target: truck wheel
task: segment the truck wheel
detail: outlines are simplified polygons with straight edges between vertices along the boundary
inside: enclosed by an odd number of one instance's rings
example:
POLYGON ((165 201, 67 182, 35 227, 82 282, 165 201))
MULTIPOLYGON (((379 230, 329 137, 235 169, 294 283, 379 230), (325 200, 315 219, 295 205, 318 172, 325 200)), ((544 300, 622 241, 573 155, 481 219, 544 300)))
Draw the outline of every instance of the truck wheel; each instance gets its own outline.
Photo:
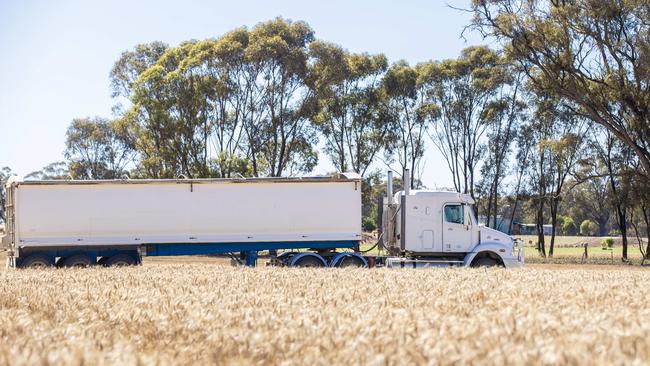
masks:
POLYGON ((131 266, 135 265, 136 263, 135 259, 129 255, 125 254, 117 254, 112 256, 105 260, 105 265, 110 267, 114 267, 131 266))
POLYGON ((324 266, 321 260, 313 256, 305 256, 298 259, 293 263, 293 267, 315 268, 322 267, 324 266))
POLYGON ((21 268, 28 268, 39 269, 43 268, 52 267, 54 264, 51 258, 43 254, 33 254, 20 261, 19 266, 21 268))
POLYGON ((476 259, 472 262, 471 267, 492 267, 499 266, 499 262, 496 260, 492 258, 488 257, 483 257, 476 259))
POLYGON ((355 256, 347 256, 342 258, 341 258, 337 265, 337 267, 342 268, 365 268, 366 266, 361 259, 355 256))
POLYGON ((72 268, 83 268, 88 267, 95 264, 95 259, 83 254, 77 254, 66 258, 64 258, 61 264, 61 267, 72 268))

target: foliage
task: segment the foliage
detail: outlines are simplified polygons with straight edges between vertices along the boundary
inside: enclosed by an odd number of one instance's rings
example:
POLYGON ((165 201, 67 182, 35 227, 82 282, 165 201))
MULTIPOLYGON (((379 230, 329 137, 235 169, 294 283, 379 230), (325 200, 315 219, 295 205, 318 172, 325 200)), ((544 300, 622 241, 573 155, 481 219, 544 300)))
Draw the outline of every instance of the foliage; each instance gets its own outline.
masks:
POLYGON ((329 155, 337 170, 344 171, 351 169, 363 176, 376 156, 389 142, 390 125, 386 122, 385 97, 380 88, 382 77, 388 66, 386 57, 382 54, 374 55, 349 53, 338 46, 317 40, 310 45, 310 52, 314 60, 313 71, 319 106, 319 113, 314 117, 314 121, 325 139, 325 152, 329 155))
POLYGON ((24 180, 67 180, 71 178, 70 173, 68 169, 68 165, 64 162, 54 162, 44 167, 40 170, 32 172, 24 176, 24 180))
POLYGON ((141 157, 137 164, 140 174, 155 177, 173 177, 183 175, 189 177, 229 177, 233 175, 280 176, 310 171, 317 162, 317 156, 313 148, 316 142, 316 131, 309 121, 316 111, 316 103, 308 46, 314 39, 312 30, 304 22, 292 22, 279 18, 259 25, 250 30, 237 29, 217 39, 184 42, 180 46, 166 49, 158 58, 148 57, 151 52, 148 48, 127 52, 114 68, 119 69, 122 64, 128 65, 134 54, 145 54, 134 58, 146 60, 131 69, 139 75, 134 82, 122 82, 123 95, 130 96, 132 107, 122 115, 137 132, 136 148, 141 157))
MULTIPOLYGON (((485 148, 483 140, 491 123, 500 122, 508 107, 508 98, 499 93, 504 85, 508 83, 510 75, 504 61, 496 51, 484 46, 465 48, 458 59, 427 63, 418 65, 419 83, 425 86, 425 95, 428 111, 421 111, 420 113, 436 114, 432 117, 437 121, 433 125, 431 136, 434 143, 443 155, 452 174, 454 187, 458 192, 469 193, 474 199, 475 174, 479 164, 479 158, 483 155, 485 148)), ((510 137, 499 135, 510 141, 510 137)))
POLYGON ((607 238, 603 240, 602 245, 604 247, 609 248, 613 248, 614 244, 614 239, 612 238, 607 238))
POLYGON ((588 220, 584 220, 580 225, 580 234, 584 236, 591 236, 595 235, 598 231, 598 226, 595 222, 588 220))
POLYGON ((650 171, 650 138, 648 131, 650 124, 650 111, 647 107, 650 93, 646 83, 650 77, 650 65, 647 54, 650 49, 650 14, 645 1, 582 1, 474 0, 471 5, 475 13, 474 26, 485 34, 505 43, 505 49, 508 55, 519 62, 536 88, 570 101, 573 112, 590 120, 614 134, 634 153, 642 168, 639 173, 648 178, 650 171))
POLYGON ((6 206, 5 207, 6 201, 5 203, 6 195, 6 190, 5 186, 9 178, 14 175, 9 167, 4 167, 0 169, 0 222, 4 222, 6 218, 5 210, 6 206))
POLYGON ((564 235, 575 235, 577 231, 577 229, 574 221, 571 217, 565 216, 561 217, 560 216, 558 221, 561 223, 561 233, 564 235))
POLYGON ((386 153, 390 156, 396 155, 398 163, 403 173, 408 168, 411 172, 411 188, 416 188, 417 177, 420 172, 422 159, 424 155, 424 140, 429 121, 435 114, 435 109, 424 103, 422 85, 418 84, 418 70, 408 65, 406 61, 402 60, 392 65, 387 71, 382 81, 382 90, 385 95, 386 103, 387 117, 391 127, 390 143, 386 153))
POLYGON ((113 179, 120 178, 127 173, 127 166, 133 162, 134 156, 134 139, 128 127, 118 121, 111 121, 100 118, 85 118, 73 120, 66 133, 66 147, 65 154, 69 164, 69 175, 74 179, 113 179))
POLYGON ((377 226, 373 218, 369 217, 366 217, 363 219, 362 226, 363 231, 368 232, 372 232, 377 229, 377 226))

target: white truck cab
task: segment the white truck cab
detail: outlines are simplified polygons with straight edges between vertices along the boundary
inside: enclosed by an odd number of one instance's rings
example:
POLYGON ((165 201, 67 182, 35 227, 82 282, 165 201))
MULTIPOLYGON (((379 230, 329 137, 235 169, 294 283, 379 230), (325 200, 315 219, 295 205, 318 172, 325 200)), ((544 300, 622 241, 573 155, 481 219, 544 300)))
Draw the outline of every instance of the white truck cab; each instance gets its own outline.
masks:
POLYGON ((383 224, 383 243, 390 253, 398 257, 387 261, 388 266, 426 266, 450 264, 468 266, 478 266, 499 265, 507 267, 517 267, 524 264, 523 247, 515 252, 517 245, 511 237, 504 233, 479 225, 472 206, 474 202, 470 195, 447 191, 417 190, 405 190, 392 195, 386 200, 382 216, 383 224))

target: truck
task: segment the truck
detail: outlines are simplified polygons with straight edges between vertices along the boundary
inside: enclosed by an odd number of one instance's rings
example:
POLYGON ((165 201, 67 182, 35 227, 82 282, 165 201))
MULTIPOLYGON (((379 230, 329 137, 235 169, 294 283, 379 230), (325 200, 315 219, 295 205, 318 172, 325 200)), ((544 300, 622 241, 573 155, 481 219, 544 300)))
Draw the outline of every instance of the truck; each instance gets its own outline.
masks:
MULTIPOLYGON (((6 184, 6 227, 1 246, 7 251, 7 266, 15 268, 110 266, 140 265, 143 256, 229 255, 234 263, 255 267, 260 252, 268 253, 268 265, 295 267, 384 267, 493 266, 520 267, 524 262, 523 248, 508 235, 478 224, 472 208, 473 200, 467 195, 454 192, 408 189, 393 194, 392 172, 388 173, 387 193, 377 213, 381 222, 374 256, 362 247, 361 177, 353 172, 321 177, 190 179, 53 180, 47 181, 27 181, 12 177, 6 184)), ((405 183, 409 180, 407 170, 404 174, 405 183)))

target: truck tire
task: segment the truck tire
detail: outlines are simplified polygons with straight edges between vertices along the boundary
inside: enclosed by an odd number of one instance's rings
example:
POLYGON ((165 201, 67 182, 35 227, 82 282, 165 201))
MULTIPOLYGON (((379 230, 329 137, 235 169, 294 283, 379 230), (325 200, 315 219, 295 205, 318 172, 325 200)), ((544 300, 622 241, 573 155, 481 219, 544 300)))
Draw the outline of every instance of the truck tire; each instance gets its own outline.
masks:
POLYGON ((341 268, 365 268, 366 266, 365 264, 359 257, 355 256, 347 256, 340 259, 336 267, 341 268))
POLYGON ((59 262, 61 267, 70 268, 83 268, 91 266, 95 264, 95 259, 83 254, 77 254, 66 258, 62 258, 59 262))
POLYGON ((19 268, 29 268, 38 269, 52 267, 54 264, 52 260, 49 256, 42 254, 36 253, 31 255, 30 255, 19 262, 19 268))
POLYGON ((293 264, 293 267, 314 268, 324 267, 324 266, 323 262, 316 257, 312 256, 303 256, 295 261, 293 264))
POLYGON ((112 256, 105 260, 105 265, 109 267, 115 267, 132 266, 136 264, 136 263, 135 259, 131 256, 127 254, 117 254, 112 256))
POLYGON ((492 258, 485 256, 476 259, 472 262, 471 267, 495 267, 500 265, 498 261, 492 258))

